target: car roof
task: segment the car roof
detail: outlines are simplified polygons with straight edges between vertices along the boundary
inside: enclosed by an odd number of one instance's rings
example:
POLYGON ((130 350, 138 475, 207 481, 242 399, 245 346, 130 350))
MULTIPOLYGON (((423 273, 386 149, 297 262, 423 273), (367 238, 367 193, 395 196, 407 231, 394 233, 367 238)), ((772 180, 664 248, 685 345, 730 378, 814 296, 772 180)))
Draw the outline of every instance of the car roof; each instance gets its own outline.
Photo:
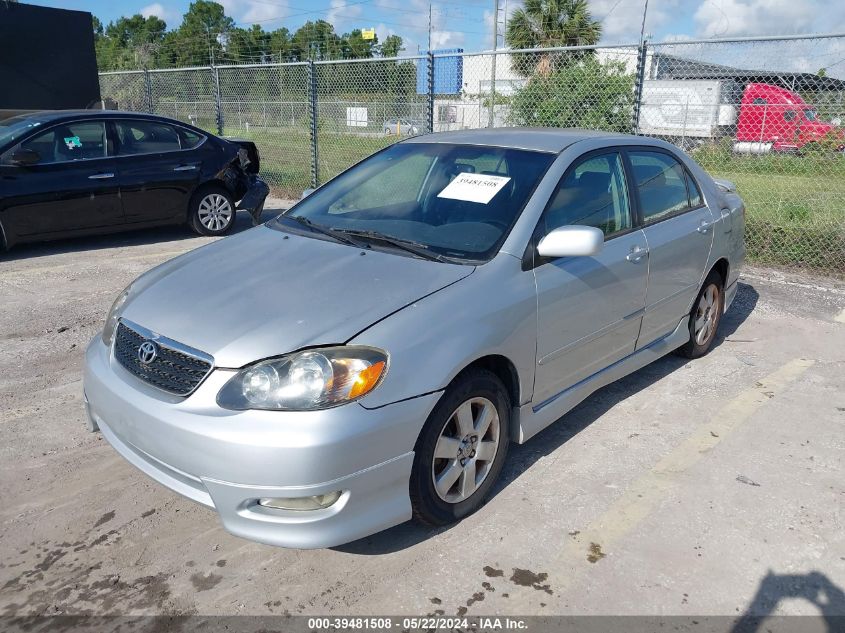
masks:
POLYGON ((128 111, 93 109, 70 109, 68 110, 47 110, 27 112, 23 112, 16 116, 33 119, 45 124, 67 120, 76 120, 84 118, 139 118, 171 122, 185 125, 181 122, 170 118, 148 113, 128 111))
POLYGON ((609 141, 636 138, 645 141, 644 137, 608 132, 569 128, 530 128, 522 127, 500 128, 488 128, 440 132, 414 137, 402 142, 407 143, 440 143, 493 146, 553 153, 559 153, 574 143, 589 139, 603 138, 609 141))

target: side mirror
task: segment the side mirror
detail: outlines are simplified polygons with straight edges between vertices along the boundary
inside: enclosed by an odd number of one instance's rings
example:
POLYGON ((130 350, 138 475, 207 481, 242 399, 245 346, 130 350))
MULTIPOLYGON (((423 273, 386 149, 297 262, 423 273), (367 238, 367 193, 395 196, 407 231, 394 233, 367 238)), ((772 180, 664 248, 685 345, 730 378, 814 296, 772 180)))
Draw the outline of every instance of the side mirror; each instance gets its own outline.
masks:
POLYGON ((604 233, 596 227, 571 225, 557 228, 553 230, 541 239, 537 247, 538 254, 544 257, 590 256, 594 255, 600 251, 604 242, 604 233))
POLYGON ((312 188, 307 188, 302 192, 301 199, 303 199, 307 197, 313 193, 316 189, 312 188))
POLYGON ((36 151, 29 149, 19 149, 12 153, 8 160, 10 164, 24 167, 33 165, 38 163, 41 159, 40 155, 36 151))

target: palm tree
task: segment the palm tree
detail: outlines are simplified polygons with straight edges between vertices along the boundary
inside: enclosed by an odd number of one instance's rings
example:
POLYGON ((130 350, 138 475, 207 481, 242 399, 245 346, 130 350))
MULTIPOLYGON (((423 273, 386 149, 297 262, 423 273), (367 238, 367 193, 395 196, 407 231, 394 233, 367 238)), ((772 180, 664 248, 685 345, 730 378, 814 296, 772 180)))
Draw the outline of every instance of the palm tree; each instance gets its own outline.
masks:
MULTIPOLYGON (((523 7, 516 9, 508 21, 505 39, 508 46, 515 49, 595 45, 600 38, 602 30, 601 23, 593 19, 588 7, 588 0, 525 0, 523 7)), ((528 76, 536 72, 542 75, 549 75, 556 65, 584 57, 585 51, 562 54, 526 54, 514 55, 515 70, 524 76, 528 76)))

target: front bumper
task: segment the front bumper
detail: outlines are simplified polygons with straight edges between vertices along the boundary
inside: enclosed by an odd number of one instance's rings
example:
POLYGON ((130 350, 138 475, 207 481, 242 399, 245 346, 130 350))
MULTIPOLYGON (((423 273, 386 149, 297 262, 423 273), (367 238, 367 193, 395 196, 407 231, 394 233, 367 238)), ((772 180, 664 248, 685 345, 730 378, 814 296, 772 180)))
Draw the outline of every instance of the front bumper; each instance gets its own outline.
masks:
POLYGON ((189 398, 173 397, 140 381, 116 363, 98 335, 86 350, 84 388, 90 420, 121 455, 156 481, 217 511, 225 528, 235 535, 273 545, 298 548, 332 547, 379 531, 412 518, 408 484, 413 458, 412 449, 423 423, 441 394, 430 394, 370 411, 355 403, 320 412, 229 411, 216 406, 216 394, 235 371, 215 369, 189 398), (287 511, 258 506, 259 497, 299 497, 326 494, 342 490, 340 499, 328 508, 310 511, 287 511))

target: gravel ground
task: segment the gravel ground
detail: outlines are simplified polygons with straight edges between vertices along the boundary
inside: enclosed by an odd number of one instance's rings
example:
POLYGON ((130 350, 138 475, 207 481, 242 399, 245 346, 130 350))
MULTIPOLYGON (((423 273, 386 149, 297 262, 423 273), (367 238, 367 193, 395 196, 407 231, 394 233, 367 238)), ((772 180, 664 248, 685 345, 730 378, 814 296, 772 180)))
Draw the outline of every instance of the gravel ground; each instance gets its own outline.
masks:
MULTIPOLYGON (((845 284, 755 268, 744 272, 737 301, 724 320, 718 345, 708 357, 692 362, 669 356, 603 390, 525 445, 514 448, 495 496, 481 512, 448 529, 433 530, 409 523, 339 548, 311 551, 284 550, 248 542, 225 533, 212 511, 189 502, 145 477, 116 454, 99 435, 87 432, 82 404, 81 363, 85 345, 98 332, 111 301, 131 280, 151 266, 208 242, 178 227, 15 248, 0 263, 0 614, 507 614, 845 614, 845 472, 845 284)), ((249 229, 249 217, 242 216, 235 230, 249 229)))

